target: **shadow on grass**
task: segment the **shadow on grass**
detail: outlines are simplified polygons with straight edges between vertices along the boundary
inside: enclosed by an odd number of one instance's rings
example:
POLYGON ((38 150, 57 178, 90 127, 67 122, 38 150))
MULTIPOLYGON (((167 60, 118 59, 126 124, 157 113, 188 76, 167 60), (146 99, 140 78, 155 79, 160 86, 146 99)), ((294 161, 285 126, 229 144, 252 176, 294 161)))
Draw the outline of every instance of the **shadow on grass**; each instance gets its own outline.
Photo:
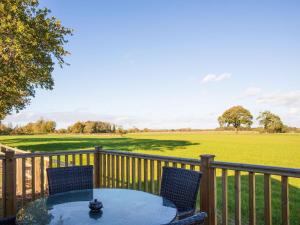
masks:
POLYGON ((19 149, 33 151, 31 152, 40 151, 50 151, 65 150, 86 149, 90 149, 96 146, 103 146, 104 149, 111 149, 127 151, 144 150, 153 150, 155 151, 172 150, 179 148, 183 148, 187 146, 196 145, 200 145, 197 143, 193 143, 188 141, 178 140, 168 140, 146 139, 141 139, 127 138, 123 137, 117 138, 81 137, 68 137, 56 138, 49 137, 41 138, 32 136, 34 137, 27 138, 23 137, 4 140, 3 143, 9 145, 13 146, 17 146, 19 149))

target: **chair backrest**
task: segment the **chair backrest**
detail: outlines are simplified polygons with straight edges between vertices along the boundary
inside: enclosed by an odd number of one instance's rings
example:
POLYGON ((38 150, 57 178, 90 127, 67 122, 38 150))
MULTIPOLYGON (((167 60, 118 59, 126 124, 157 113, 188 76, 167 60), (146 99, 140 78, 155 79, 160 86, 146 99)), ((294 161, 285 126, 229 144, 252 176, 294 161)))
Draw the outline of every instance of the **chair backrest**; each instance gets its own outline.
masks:
POLYGON ((92 189, 93 187, 93 166, 71 166, 73 167, 52 168, 48 168, 47 171, 48 180, 49 188, 49 194, 51 195, 59 193, 64 192, 75 190, 92 189))
POLYGON ((160 195, 172 201, 176 206, 179 211, 194 210, 196 203, 197 195, 199 188, 200 181, 202 174, 199 172, 184 169, 167 167, 163 167, 163 173, 161 187, 161 191, 160 195))
POLYGON ((204 212, 202 212, 197 214, 196 214, 192 216, 181 220, 175 221, 169 224, 170 225, 203 225, 205 221, 205 219, 207 216, 208 215, 204 212))
POLYGON ((14 217, 8 217, 6 218, 1 218, 0 221, 0 225, 16 225, 16 218, 14 217))

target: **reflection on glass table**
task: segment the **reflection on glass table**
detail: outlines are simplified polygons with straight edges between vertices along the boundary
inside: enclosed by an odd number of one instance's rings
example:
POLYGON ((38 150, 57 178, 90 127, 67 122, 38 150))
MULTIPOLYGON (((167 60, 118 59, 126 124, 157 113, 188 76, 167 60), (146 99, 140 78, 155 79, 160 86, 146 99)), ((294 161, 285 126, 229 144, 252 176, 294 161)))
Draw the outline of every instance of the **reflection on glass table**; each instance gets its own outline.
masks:
POLYGON ((101 225, 155 225, 168 224, 176 218, 177 210, 173 203, 168 200, 158 196, 139 191, 120 189, 94 189, 92 190, 84 190, 67 192, 54 195, 47 198, 39 199, 30 203, 18 212, 17 217, 18 224, 23 225, 94 225, 94 224, 101 225), (89 207, 89 202, 94 199, 97 199, 103 203, 103 209, 98 213, 91 213, 89 207))

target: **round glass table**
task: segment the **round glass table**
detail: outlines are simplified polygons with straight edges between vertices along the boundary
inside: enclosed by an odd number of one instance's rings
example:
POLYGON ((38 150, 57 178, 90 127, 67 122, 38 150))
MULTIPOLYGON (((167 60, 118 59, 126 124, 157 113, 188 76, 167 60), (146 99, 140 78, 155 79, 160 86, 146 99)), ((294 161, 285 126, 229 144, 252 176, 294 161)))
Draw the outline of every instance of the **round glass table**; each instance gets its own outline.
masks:
POLYGON ((84 190, 67 192, 54 195, 47 198, 41 198, 30 203, 24 208, 19 211, 17 215, 17 223, 21 225, 97 225, 157 225, 168 224, 176 218, 177 210, 173 203, 162 197, 139 191, 120 189, 92 189, 90 190, 84 190), (91 213, 88 205, 93 199, 97 199, 103 203, 103 208, 100 213, 91 213))

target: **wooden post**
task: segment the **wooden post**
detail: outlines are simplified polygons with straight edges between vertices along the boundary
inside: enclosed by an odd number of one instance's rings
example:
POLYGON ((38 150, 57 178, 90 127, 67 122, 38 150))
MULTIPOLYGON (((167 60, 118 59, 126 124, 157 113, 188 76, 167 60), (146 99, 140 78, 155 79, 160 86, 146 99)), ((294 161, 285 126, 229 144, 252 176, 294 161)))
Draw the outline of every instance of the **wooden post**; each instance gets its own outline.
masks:
POLYGON ((16 159, 14 158, 15 154, 15 152, 10 150, 6 150, 5 153, 4 167, 3 169, 5 185, 3 188, 3 198, 4 216, 14 216, 16 213, 16 159))
POLYGON ((94 161, 94 184, 95 188, 100 188, 100 178, 101 174, 100 173, 100 169, 101 165, 100 160, 102 147, 101 146, 97 146, 96 148, 95 146, 94 161))
POLYGON ((215 157, 214 155, 202 155, 200 156, 201 160, 201 168, 202 176, 200 186, 200 207, 201 211, 205 212, 208 214, 208 218, 205 223, 205 225, 215 225, 217 224, 216 215, 216 173, 215 169, 210 167, 211 162, 213 162, 215 157))

